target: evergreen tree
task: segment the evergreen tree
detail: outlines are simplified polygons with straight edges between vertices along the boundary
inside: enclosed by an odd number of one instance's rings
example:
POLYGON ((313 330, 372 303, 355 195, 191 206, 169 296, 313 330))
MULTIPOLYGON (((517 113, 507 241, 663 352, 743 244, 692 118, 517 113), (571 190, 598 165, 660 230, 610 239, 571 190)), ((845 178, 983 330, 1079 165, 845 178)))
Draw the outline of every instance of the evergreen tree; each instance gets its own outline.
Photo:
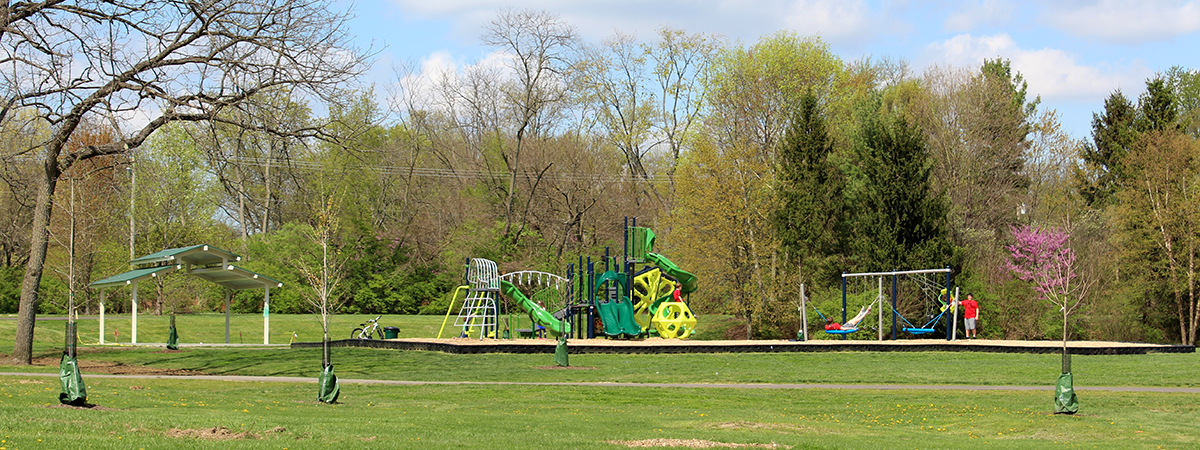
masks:
POLYGON ((1140 135, 1135 127, 1136 108, 1119 90, 1114 92, 1106 99, 1104 113, 1093 115, 1092 129, 1093 143, 1085 145, 1081 152, 1084 165, 1075 175, 1078 191, 1088 204, 1095 207, 1108 204, 1125 177, 1123 161, 1140 135))
POLYGON ((1139 98, 1139 112, 1138 129, 1143 132, 1156 131, 1172 131, 1180 129, 1177 119, 1178 114, 1176 104, 1175 95, 1162 77, 1157 77, 1146 82, 1147 91, 1139 98))
POLYGON ((840 268, 833 267, 835 255, 842 255, 843 240, 840 235, 843 219, 843 197, 844 178, 829 159, 834 149, 817 96, 809 89, 803 96, 778 151, 779 165, 777 176, 778 209, 771 216, 783 248, 800 264, 803 277, 821 279, 837 273, 840 268))
POLYGON ((935 191, 931 179, 932 168, 923 134, 897 107, 883 108, 878 94, 858 113, 858 132, 853 143, 856 159, 856 169, 861 176, 861 185, 856 191, 852 205, 856 212, 853 222, 853 255, 861 260, 856 269, 869 271, 911 268, 943 267, 955 261, 954 250, 947 236, 946 216, 948 205, 943 195, 935 191))

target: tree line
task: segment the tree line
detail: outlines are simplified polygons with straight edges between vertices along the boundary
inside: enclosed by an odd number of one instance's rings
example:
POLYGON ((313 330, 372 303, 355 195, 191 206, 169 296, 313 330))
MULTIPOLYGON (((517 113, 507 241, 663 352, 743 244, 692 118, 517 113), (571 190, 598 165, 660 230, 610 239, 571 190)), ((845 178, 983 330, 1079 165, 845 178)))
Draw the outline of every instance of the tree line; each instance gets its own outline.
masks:
MULTIPOLYGON (((385 95, 356 83, 373 53, 349 46, 343 13, 322 2, 247 3, 209 11, 180 6, 175 16, 148 16, 134 3, 98 3, 92 12, 47 1, 5 16, 6 84, 0 127, 4 142, 0 234, 0 311, 21 313, 18 360, 37 313, 62 313, 71 294, 82 312, 96 311, 98 299, 87 283, 124 271, 133 256, 202 242, 241 254, 243 266, 286 283, 271 295, 273 312, 310 312, 315 297, 333 297, 347 313, 443 313, 467 257, 496 259, 504 270, 535 269, 562 273, 567 264, 620 249, 624 216, 656 229, 661 251, 704 281, 690 301, 697 312, 732 314, 744 323, 730 337, 777 338, 795 334, 800 283, 817 302, 835 297, 842 272, 952 267, 957 285, 973 293, 989 314, 981 329, 986 337, 1059 338, 1064 330, 1053 309, 1006 269, 1015 226, 1054 226, 1068 231, 1083 274, 1096 283, 1070 333, 1084 338, 1194 343, 1197 322, 1194 178, 1200 123, 1200 84, 1196 70, 1176 67, 1147 81, 1147 92, 1134 102, 1115 90, 1094 118, 1091 140, 1075 140, 1061 130, 1056 111, 1045 109, 1006 59, 988 59, 973 68, 933 66, 915 74, 902 60, 881 59, 842 60, 820 38, 779 31, 750 44, 665 27, 645 40, 622 34, 589 43, 559 17, 538 11, 504 10, 484 29, 480 40, 503 56, 442 73, 401 66, 385 95), (87 78, 64 77, 63 54, 89 54, 87 78), (143 54, 110 51, 133 38, 158 43, 143 54), (334 269, 336 282, 312 278, 316 265, 334 269)), ((141 298, 156 312, 219 310, 224 300, 218 289, 179 275, 143 284, 141 298)), ((234 311, 262 311, 261 293, 236 294, 234 311)), ((127 308, 128 291, 109 293, 109 310, 127 308)))

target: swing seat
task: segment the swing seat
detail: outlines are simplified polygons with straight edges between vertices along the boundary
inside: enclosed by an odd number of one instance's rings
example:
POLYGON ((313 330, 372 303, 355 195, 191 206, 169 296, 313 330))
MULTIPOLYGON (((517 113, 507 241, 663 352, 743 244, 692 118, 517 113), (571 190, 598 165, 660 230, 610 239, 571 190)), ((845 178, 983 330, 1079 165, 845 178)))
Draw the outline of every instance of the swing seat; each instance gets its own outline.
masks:
POLYGON ((858 331, 857 327, 852 329, 830 330, 824 330, 826 334, 844 335, 853 333, 858 331))
POLYGON ((917 335, 934 333, 935 329, 931 328, 902 328, 902 331, 912 334, 917 335))

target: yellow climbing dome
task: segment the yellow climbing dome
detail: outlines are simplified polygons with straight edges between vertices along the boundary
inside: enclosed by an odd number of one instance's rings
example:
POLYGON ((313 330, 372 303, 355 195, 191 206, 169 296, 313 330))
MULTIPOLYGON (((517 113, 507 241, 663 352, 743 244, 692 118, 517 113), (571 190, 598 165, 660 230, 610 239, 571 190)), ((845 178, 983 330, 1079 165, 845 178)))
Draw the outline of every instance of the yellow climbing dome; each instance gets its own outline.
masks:
POLYGON ((697 320, 684 302, 663 302, 658 308, 655 314, 653 323, 661 337, 669 339, 673 338, 678 339, 684 339, 689 337, 694 333, 697 320))

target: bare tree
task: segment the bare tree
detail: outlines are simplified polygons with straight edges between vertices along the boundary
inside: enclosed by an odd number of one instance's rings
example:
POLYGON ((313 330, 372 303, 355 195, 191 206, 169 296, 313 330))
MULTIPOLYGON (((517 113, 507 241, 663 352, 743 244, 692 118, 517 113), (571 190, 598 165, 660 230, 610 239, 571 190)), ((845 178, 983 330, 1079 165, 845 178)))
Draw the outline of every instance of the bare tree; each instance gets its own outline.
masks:
POLYGON ((660 90, 658 97, 660 101, 656 130, 669 149, 668 174, 674 192, 674 175, 685 140, 703 113, 704 84, 701 76, 707 69, 709 62, 717 50, 719 42, 718 38, 701 34, 687 35, 683 31, 669 28, 659 29, 660 40, 653 46, 645 50, 654 64, 654 76, 660 90))
MULTIPOLYGON (((13 359, 18 365, 31 363, 35 311, 46 254, 53 195, 60 175, 77 162, 99 156, 127 153, 140 145, 156 130, 170 122, 224 120, 223 110, 241 108, 259 92, 286 86, 313 95, 326 94, 356 77, 365 65, 367 54, 348 45, 347 13, 333 10, 332 0, 282 0, 278 2, 154 0, 76 1, 48 0, 40 2, 4 3, 0 15, 0 124, 8 122, 17 110, 32 109, 50 123, 51 132, 45 140, 22 150, 24 155, 35 155, 41 167, 37 183, 28 263, 23 282, 13 359), (90 118, 110 120, 115 126, 136 116, 141 118, 129 133, 120 133, 112 143, 89 145, 74 151, 65 145, 82 122, 90 118)), ((281 133, 316 133, 317 127, 295 130, 263 130, 281 133)))
MULTIPOLYGON (((590 104, 594 105, 598 123, 603 130, 603 138, 623 153, 629 175, 637 182, 650 180, 650 172, 646 166, 647 152, 652 148, 651 135, 656 103, 654 95, 649 89, 646 50, 630 35, 616 34, 598 47, 589 48, 581 63, 581 80, 590 104)), ((639 189, 648 189, 661 206, 663 200, 651 183, 639 189)))
POLYGON ((521 155, 527 140, 545 131, 547 115, 556 104, 564 102, 567 96, 565 79, 577 38, 575 30, 558 17, 547 13, 528 10, 502 12, 485 27, 484 43, 501 49, 511 55, 510 66, 516 79, 502 90, 514 124, 515 144, 502 153, 508 174, 504 216, 505 220, 504 234, 515 242, 521 233, 512 233, 512 225, 517 215, 514 211, 516 181, 521 170, 521 155))
POLYGON ((328 351, 329 331, 328 316, 337 310, 341 304, 338 297, 334 294, 344 275, 343 270, 344 263, 337 240, 340 232, 339 219, 340 200, 336 194, 322 199, 311 227, 306 227, 303 232, 310 242, 320 248, 320 254, 309 258, 303 257, 292 260, 295 267, 303 276, 311 291, 305 293, 304 298, 320 317, 325 345, 324 365, 330 364, 328 351))

